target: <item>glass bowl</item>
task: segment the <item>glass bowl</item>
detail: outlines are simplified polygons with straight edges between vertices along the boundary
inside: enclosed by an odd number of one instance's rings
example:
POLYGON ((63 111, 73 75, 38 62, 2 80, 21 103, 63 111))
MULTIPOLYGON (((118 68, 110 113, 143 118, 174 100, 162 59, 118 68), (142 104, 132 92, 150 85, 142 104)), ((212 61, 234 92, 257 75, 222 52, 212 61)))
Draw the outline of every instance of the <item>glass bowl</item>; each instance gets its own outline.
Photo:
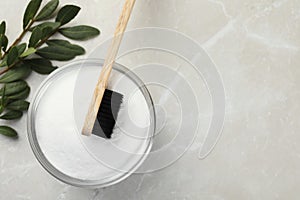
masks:
POLYGON ((109 140, 96 136, 89 137, 81 135, 81 130, 88 105, 96 82, 102 67, 104 61, 90 59, 73 62, 65 66, 58 69, 49 76, 43 82, 38 89, 33 99, 28 112, 28 137, 30 144, 35 156, 41 165, 52 175, 61 181, 74 186, 89 188, 99 188, 109 186, 117 183, 125 179, 138 169, 148 155, 152 146, 155 129, 155 116, 153 103, 150 94, 142 81, 133 73, 125 67, 119 64, 114 64, 112 74, 107 88, 124 94, 124 98, 114 131, 113 138, 109 140))

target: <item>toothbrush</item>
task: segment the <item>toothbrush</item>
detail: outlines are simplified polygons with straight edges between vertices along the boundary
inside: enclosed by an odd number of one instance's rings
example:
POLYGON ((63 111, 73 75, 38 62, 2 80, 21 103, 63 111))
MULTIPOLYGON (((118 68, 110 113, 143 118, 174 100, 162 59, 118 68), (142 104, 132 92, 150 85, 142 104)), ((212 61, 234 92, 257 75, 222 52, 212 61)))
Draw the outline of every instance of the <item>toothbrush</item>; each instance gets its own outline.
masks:
POLYGON ((104 63, 103 67, 93 94, 92 100, 89 106, 88 113, 87 113, 82 131, 83 135, 89 136, 93 134, 102 137, 104 134, 106 138, 111 138, 116 121, 119 110, 123 100, 123 95, 119 93, 107 89, 107 85, 112 69, 114 63, 125 31, 133 9, 136 0, 126 0, 115 31, 113 39, 104 63), (96 120, 98 120, 100 127, 95 125, 96 120))

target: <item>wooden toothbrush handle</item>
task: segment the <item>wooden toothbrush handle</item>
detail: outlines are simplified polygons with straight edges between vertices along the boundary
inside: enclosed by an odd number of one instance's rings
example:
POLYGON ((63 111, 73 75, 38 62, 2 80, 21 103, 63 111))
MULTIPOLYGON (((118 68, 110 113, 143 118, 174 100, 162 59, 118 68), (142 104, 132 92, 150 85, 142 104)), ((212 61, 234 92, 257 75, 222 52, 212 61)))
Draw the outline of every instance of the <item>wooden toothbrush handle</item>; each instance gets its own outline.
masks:
POLYGON ((108 54, 107 55, 100 75, 93 95, 85 121, 81 134, 89 136, 92 134, 93 127, 96 120, 97 114, 103 97, 105 90, 107 87, 108 80, 112 70, 113 65, 115 61, 120 45, 125 31, 132 11, 136 0, 126 0, 126 1, 119 19, 114 35, 112 42, 108 50, 108 54))

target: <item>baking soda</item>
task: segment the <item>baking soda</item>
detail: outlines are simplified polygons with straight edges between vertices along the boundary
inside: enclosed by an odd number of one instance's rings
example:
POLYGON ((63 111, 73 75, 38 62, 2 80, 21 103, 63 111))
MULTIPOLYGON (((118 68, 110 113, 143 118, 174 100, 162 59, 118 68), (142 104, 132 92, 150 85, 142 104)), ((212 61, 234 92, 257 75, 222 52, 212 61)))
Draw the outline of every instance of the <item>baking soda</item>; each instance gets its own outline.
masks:
POLYGON ((108 140, 94 135, 89 137, 81 135, 80 131, 85 117, 82 112, 82 108, 87 109, 88 103, 86 100, 88 95, 77 85, 80 85, 90 91, 93 91, 92 86, 99 71, 99 67, 85 67, 84 72, 94 80, 86 80, 86 85, 82 86, 80 82, 80 76, 84 69, 68 67, 71 69, 62 71, 54 76, 53 80, 43 92, 37 108, 35 120, 35 130, 37 137, 38 143, 47 160, 57 169, 61 172, 71 177, 82 180, 108 182, 116 180, 127 172, 131 171, 139 165, 145 157, 145 152, 149 151, 149 138, 151 134, 150 125, 150 114, 149 107, 146 100, 136 84, 128 77, 119 72, 113 72, 109 89, 116 90, 124 95, 124 101, 122 105, 112 139, 108 140), (82 103, 82 107, 78 106, 78 102, 82 103))

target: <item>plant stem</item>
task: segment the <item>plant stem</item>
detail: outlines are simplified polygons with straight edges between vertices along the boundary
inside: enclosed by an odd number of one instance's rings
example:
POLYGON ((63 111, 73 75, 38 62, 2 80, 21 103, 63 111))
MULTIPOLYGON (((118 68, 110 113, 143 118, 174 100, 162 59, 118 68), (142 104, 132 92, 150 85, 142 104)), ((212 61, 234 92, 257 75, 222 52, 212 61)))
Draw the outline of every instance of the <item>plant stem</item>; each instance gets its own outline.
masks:
POLYGON ((0 74, 1 75, 7 72, 10 68, 11 67, 7 67, 7 68, 1 71, 0 74))
POLYGON ((7 54, 13 46, 15 46, 20 43, 20 42, 23 38, 25 35, 29 30, 35 21, 35 19, 32 19, 30 22, 22 32, 19 36, 13 43, 9 48, 0 58, 1 61, 7 54))
POLYGON ((15 66, 16 65, 20 63, 22 61, 20 60, 16 62, 4 69, 5 70, 0 71, 0 75, 4 74, 5 73, 15 66))
POLYGON ((14 42, 9 49, 18 44, 19 44, 19 43, 23 38, 25 35, 29 30, 35 21, 35 19, 32 19, 30 22, 22 32, 20 35, 14 42))

